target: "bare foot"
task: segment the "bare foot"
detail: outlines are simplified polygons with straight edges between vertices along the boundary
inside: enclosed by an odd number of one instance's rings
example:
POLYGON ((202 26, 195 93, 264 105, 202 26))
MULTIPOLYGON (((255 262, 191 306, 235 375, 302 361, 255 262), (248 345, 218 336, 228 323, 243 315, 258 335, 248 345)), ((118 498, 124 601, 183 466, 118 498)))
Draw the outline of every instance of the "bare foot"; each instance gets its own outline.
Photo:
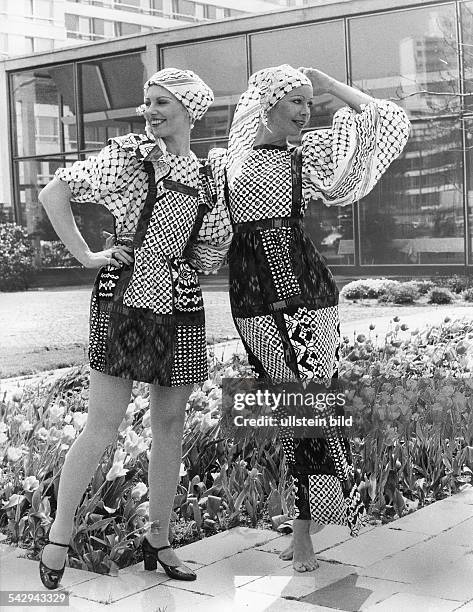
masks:
POLYGON ((293 538, 291 538, 291 541, 287 548, 282 551, 279 555, 279 557, 283 560, 292 560, 294 547, 293 538))
MULTIPOLYGON (((294 538, 292 537, 290 542, 287 548, 282 551, 278 556, 283 560, 293 560, 294 544, 294 538)), ((309 535, 313 535, 321 531, 325 526, 314 522, 315 521, 310 521, 309 531, 309 535)))
POLYGON ((318 564, 309 533, 310 525, 310 521, 295 519, 294 522, 293 549, 293 568, 299 572, 306 572, 315 570, 318 566, 318 564))

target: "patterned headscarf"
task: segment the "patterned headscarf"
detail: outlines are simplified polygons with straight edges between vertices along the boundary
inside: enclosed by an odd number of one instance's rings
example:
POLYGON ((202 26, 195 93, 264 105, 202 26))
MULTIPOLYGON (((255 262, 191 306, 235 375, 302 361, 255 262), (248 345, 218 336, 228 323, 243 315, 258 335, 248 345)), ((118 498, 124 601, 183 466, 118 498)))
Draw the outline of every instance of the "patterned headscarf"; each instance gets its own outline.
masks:
MULTIPOLYGON (((184 70, 173 68, 165 68, 152 75, 146 82, 144 86, 144 93, 146 94, 150 86, 155 85, 162 86, 175 96, 187 110, 191 118, 191 124, 202 117, 214 100, 214 94, 210 88, 200 77, 190 70, 184 70)), ((137 110, 141 114, 145 111, 144 105, 141 105, 137 110)))
POLYGON ((267 124, 267 113, 280 100, 293 89, 306 85, 311 85, 310 79, 301 72, 286 64, 280 66, 263 69, 255 73, 250 77, 247 90, 241 96, 235 111, 229 136, 228 157, 228 177, 230 184, 250 153, 259 127, 260 123, 267 124))

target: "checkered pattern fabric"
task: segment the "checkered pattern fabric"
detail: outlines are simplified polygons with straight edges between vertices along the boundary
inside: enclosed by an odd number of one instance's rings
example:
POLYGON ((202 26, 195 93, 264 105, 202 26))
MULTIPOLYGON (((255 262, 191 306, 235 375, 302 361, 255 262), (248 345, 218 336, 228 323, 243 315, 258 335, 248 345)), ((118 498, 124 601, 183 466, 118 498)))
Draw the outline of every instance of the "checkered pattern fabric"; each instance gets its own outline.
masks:
POLYGON ((216 148, 209 151, 206 163, 210 168, 212 177, 205 176, 200 178, 202 184, 199 190, 199 204, 210 207, 205 215, 200 229, 195 240, 190 247, 186 255, 196 269, 207 273, 217 270, 224 264, 232 238, 232 228, 225 196, 225 168, 227 157, 226 149, 216 148))
MULTIPOLYGON (((173 68, 167 68, 153 74, 144 85, 145 96, 148 88, 153 85, 158 85, 164 87, 169 91, 181 102, 188 112, 193 122, 201 118, 205 113, 214 100, 214 96, 212 90, 200 77, 190 70, 184 70, 173 68)), ((143 107, 138 107, 138 112, 142 112, 143 107)))
POLYGON ((231 186, 236 175, 240 173, 243 163, 250 153, 253 145, 260 122, 266 123, 267 112, 271 108, 290 91, 304 85, 311 85, 311 80, 302 73, 288 65, 284 64, 276 67, 266 68, 255 73, 250 77, 247 90, 240 98, 235 111, 229 136, 228 157, 228 176, 229 182, 231 186))
POLYGON ((409 135, 410 125, 405 112, 393 102, 382 100, 375 100, 364 106, 362 112, 358 113, 347 107, 340 109, 334 116, 332 128, 313 131, 304 134, 302 141, 303 165, 303 191, 305 201, 321 198, 326 205, 347 205, 367 195, 379 180, 392 161, 400 155, 407 141, 409 135))
POLYGON ((347 520, 346 507, 340 482, 336 476, 326 475, 321 474, 319 475, 308 475, 309 487, 309 502, 310 514, 313 521, 320 524, 334 524, 347 525, 347 520))
POLYGON ((294 315, 283 314, 290 339, 295 352, 300 376, 302 380, 313 379, 325 380, 331 378, 333 374, 337 349, 339 342, 338 324, 339 326, 338 306, 315 310, 310 310, 304 307, 298 308, 294 315))
POLYGON ((292 199, 291 185, 291 172, 290 155, 288 151, 276 149, 254 149, 244 162, 241 169, 241 173, 235 176, 230 193, 230 204, 233 221, 239 223, 274 217, 290 216, 292 199))

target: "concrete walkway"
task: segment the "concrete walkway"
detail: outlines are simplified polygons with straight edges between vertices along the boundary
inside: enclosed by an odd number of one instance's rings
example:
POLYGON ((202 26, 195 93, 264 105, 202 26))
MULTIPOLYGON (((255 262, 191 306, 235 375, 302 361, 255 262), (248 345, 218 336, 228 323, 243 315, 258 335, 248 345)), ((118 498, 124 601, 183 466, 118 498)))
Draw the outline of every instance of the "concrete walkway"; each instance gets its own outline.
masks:
MULTIPOLYGON (((180 548, 180 557, 194 569, 198 576, 197 581, 188 583, 171 580, 161 571, 145 572, 141 564, 121 570, 117 578, 66 568, 61 588, 70 593, 70 604, 67 610, 90 612, 97 610, 148 612, 333 612, 338 611, 401 612, 472 612, 473 607, 473 487, 467 484, 461 492, 387 525, 365 528, 358 538, 351 539, 344 527, 330 526, 312 537, 320 565, 319 569, 307 574, 299 574, 293 570, 290 562, 280 560, 278 554, 287 544, 290 537, 266 530, 236 528, 180 548)), ((24 550, 0 545, 0 584, 3 591, 27 589, 45 591, 39 579, 37 562, 23 558, 24 550)), ((35 607, 38 611, 52 608, 35 607)))

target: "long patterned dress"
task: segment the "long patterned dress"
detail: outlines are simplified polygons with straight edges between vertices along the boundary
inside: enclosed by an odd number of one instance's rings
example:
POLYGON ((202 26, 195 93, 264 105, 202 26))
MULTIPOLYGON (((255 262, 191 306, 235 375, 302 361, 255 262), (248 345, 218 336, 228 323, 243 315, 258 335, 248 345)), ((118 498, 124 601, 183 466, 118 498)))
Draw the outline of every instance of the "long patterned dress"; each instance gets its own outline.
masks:
POLYGON ((224 205, 219 205, 215 198, 211 163, 204 165, 194 156, 178 156, 162 150, 144 135, 130 134, 113 139, 97 156, 56 171, 56 177, 67 183, 76 202, 93 202, 104 205, 114 216, 116 244, 128 244, 134 247, 134 263, 117 268, 106 266, 99 271, 93 288, 90 310, 89 355, 91 368, 109 375, 167 386, 177 386, 205 381, 208 375, 207 364, 204 306, 196 267, 214 269, 222 262, 224 253, 217 248, 229 236, 228 215, 224 205))
MULTIPOLYGON (((309 132, 303 136, 301 147, 296 149, 269 145, 255 146, 232 183, 229 193, 229 205, 234 234, 229 254, 230 276, 230 299, 233 318, 252 365, 258 376, 275 383, 291 381, 327 380, 336 375, 339 341, 338 291, 334 278, 316 247, 304 231, 303 218, 308 201, 321 198, 326 204, 346 205, 366 195, 392 161, 402 150, 409 134, 409 124, 403 111, 394 104, 379 100, 364 107, 360 114, 346 108, 336 113, 332 129, 309 132)), ((283 433, 282 444, 290 470, 296 481, 296 500, 295 517, 314 520, 319 523, 347 524, 346 510, 339 473, 325 439, 296 439, 283 433)), ((343 450, 349 463, 349 450, 345 442, 343 450)))

